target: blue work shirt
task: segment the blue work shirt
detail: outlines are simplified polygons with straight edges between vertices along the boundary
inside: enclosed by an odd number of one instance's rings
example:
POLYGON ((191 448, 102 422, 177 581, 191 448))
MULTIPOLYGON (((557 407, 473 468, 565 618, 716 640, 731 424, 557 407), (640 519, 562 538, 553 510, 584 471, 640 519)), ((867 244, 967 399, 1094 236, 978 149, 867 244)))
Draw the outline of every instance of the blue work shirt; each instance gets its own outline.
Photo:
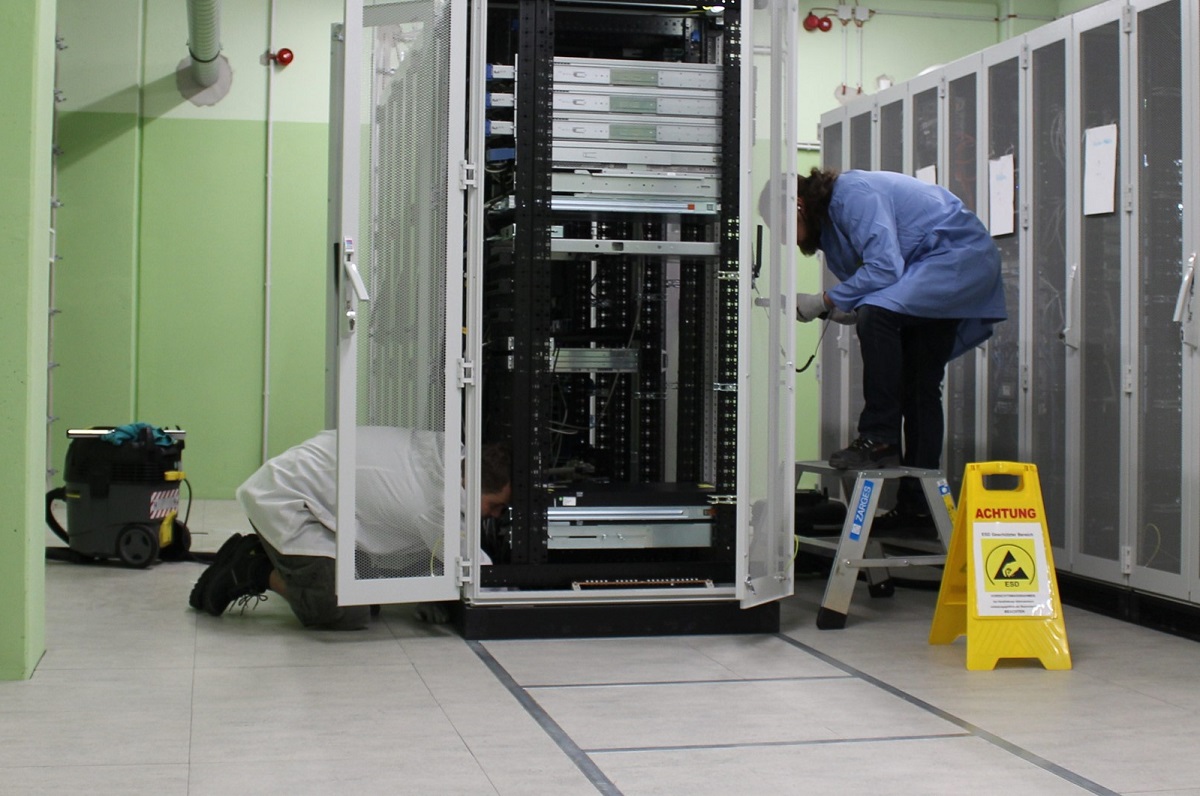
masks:
POLYGON ((898 173, 850 170, 839 175, 834 183, 827 219, 822 224, 820 243, 827 267, 842 283, 826 293, 837 308, 848 311, 862 305, 880 306, 902 314, 926 318, 961 318, 953 358, 990 338, 993 324, 1007 319, 999 253, 985 225, 947 190, 898 173))

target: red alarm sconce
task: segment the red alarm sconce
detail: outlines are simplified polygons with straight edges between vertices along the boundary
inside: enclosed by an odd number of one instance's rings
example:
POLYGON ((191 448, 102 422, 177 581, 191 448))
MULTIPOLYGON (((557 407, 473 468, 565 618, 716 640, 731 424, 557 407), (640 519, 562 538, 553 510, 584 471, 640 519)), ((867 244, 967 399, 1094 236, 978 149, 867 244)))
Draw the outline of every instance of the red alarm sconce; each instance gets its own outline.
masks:
POLYGON ((827 32, 832 29, 832 20, 829 15, 821 16, 817 15, 816 11, 833 11, 833 9, 817 8, 813 8, 802 21, 803 29, 809 32, 817 31, 827 32))
POLYGON ((281 67, 285 67, 294 60, 294 52, 287 48, 282 48, 276 52, 269 53, 269 58, 281 67))

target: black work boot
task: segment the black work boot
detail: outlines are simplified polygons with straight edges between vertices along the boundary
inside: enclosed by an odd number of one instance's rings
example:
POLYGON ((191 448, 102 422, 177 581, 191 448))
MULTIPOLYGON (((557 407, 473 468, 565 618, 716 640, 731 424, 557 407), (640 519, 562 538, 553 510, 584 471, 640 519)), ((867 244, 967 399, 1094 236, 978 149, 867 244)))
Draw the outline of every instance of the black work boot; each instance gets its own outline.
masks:
POLYGON ((190 593, 189 604, 194 610, 203 610, 203 596, 215 572, 230 560, 239 540, 244 538, 242 534, 236 533, 228 538, 217 551, 211 563, 201 574, 190 593))
POLYGON ((252 597, 262 597, 268 587, 269 576, 273 568, 257 534, 249 534, 238 541, 228 561, 220 566, 214 563, 212 575, 201 599, 203 610, 214 616, 220 616, 236 600, 252 597))
POLYGON ((835 452, 829 456, 829 465, 836 469, 872 469, 897 464, 900 454, 899 445, 874 441, 860 435, 846 448, 835 452))

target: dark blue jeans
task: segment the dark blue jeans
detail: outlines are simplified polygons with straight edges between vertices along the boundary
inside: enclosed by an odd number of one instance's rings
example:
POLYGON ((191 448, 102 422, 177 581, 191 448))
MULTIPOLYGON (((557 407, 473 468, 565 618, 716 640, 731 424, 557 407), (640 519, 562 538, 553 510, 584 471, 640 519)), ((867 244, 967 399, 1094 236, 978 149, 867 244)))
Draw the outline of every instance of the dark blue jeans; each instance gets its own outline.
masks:
MULTIPOLYGON (((856 327, 863 362, 862 385, 865 404, 858 423, 858 434, 875 441, 901 445, 901 463, 906 466, 939 469, 944 435, 944 411, 942 401, 942 385, 946 366, 952 352, 959 323, 959 319, 931 319, 902 314, 877 306, 858 306, 856 327)), ((901 488, 901 499, 921 496, 918 482, 905 478, 901 488)))

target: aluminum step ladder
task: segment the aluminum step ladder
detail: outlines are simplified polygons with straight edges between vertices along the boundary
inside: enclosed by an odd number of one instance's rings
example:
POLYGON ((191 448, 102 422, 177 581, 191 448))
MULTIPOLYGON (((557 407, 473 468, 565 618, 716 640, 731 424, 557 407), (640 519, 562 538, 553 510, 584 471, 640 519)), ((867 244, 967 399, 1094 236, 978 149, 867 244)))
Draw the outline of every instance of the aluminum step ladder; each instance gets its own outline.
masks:
POLYGON ((796 482, 805 473, 839 478, 844 492, 849 492, 846 515, 840 537, 797 536, 798 547, 816 550, 833 557, 833 563, 816 621, 818 629, 843 629, 845 625, 852 596, 860 570, 865 574, 870 594, 877 597, 890 596, 894 590, 888 570, 903 567, 944 565, 951 535, 954 511, 954 502, 943 471, 899 466, 874 469, 845 470, 833 468, 825 461, 800 461, 795 464, 796 482), (870 538, 871 527, 885 480, 912 476, 920 481, 938 536, 938 542, 904 541, 904 547, 918 548, 927 547, 939 553, 928 555, 884 556, 881 540, 870 538))

